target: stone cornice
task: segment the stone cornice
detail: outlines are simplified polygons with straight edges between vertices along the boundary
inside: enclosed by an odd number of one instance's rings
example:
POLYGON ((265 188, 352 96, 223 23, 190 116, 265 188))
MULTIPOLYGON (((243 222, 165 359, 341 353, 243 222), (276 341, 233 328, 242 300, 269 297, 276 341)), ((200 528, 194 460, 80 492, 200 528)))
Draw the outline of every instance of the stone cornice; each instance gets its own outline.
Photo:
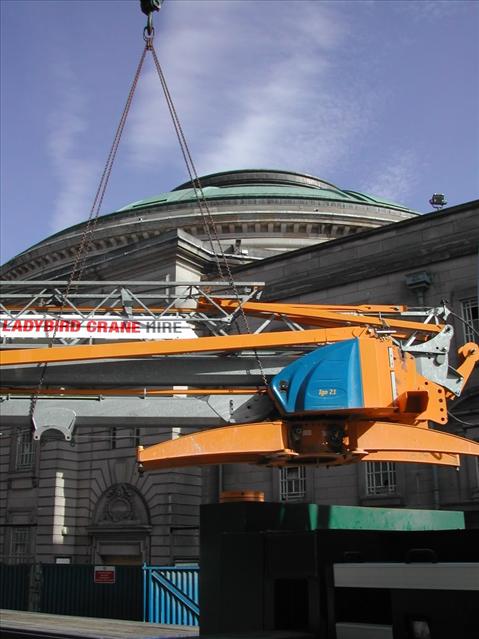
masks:
POLYGON ((263 299, 283 299, 304 294, 333 286, 338 286, 397 271, 408 270, 413 271, 430 264, 477 253, 479 242, 479 201, 476 201, 392 225, 300 249, 289 253, 268 258, 257 264, 234 268, 234 273, 243 279, 250 277, 267 281, 267 291, 263 299), (284 276, 296 260, 301 260, 303 278, 284 276))
MULTIPOLYGON (((267 237, 272 251, 279 252, 288 250, 288 243, 281 242, 283 238, 295 238, 308 243, 326 240, 355 232, 360 229, 380 226, 402 220, 412 214, 378 205, 317 200, 313 198, 266 198, 230 199, 226 198, 213 201, 209 205, 218 227, 218 234, 221 239, 256 237, 267 237)), ((113 252, 124 247, 157 237, 171 229, 180 227, 201 238, 205 237, 203 221, 196 202, 181 202, 147 206, 106 215, 99 218, 93 241, 93 255, 113 252)), ((85 224, 80 224, 52 236, 9 261, 0 268, 0 276, 6 279, 52 277, 52 273, 70 271, 85 224)))

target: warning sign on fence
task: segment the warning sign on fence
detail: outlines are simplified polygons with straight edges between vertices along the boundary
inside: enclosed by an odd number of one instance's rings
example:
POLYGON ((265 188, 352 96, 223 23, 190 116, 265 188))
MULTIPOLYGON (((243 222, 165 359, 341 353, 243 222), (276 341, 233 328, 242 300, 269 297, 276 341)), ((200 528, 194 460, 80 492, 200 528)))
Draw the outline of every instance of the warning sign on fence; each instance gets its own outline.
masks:
POLYGON ((115 566, 94 566, 94 583, 110 584, 114 584, 116 575, 115 574, 115 566))

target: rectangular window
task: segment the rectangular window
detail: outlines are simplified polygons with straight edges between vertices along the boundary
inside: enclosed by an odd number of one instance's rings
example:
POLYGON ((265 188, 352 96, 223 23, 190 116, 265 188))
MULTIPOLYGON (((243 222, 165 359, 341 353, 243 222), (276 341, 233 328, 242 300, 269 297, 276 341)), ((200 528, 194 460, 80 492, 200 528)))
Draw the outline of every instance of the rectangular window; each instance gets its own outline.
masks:
POLYGON ((397 489, 396 467, 394 462, 366 462, 366 490, 368 495, 383 495, 395 493, 397 489))
POLYGON ((30 429, 24 429, 17 432, 16 446, 15 451, 15 471, 23 471, 32 469, 34 460, 34 442, 30 429))
POLYGON ((28 559, 30 553, 29 550, 29 528, 25 527, 15 527, 11 529, 11 535, 10 554, 12 559, 17 562, 28 559))
POLYGON ((306 494, 306 475, 304 466, 297 466, 293 467, 284 467, 280 469, 280 501, 298 501, 304 498, 306 494))
POLYGON ((117 447, 117 438, 118 434, 117 431, 117 427, 112 427, 110 433, 110 445, 112 450, 116 449, 117 447))
POLYGON ((111 427, 109 431, 110 441, 110 446, 112 450, 116 449, 132 447, 137 447, 141 445, 141 428, 127 428, 111 427))
POLYGON ((133 446, 136 448, 141 445, 141 430, 140 428, 136 428, 134 429, 133 430, 133 446))
POLYGON ((474 331, 479 331, 478 299, 477 297, 473 297, 462 300, 461 305, 462 316, 464 321, 463 329, 464 333, 464 338, 466 342, 474 341, 475 342, 478 340, 477 335, 474 331))

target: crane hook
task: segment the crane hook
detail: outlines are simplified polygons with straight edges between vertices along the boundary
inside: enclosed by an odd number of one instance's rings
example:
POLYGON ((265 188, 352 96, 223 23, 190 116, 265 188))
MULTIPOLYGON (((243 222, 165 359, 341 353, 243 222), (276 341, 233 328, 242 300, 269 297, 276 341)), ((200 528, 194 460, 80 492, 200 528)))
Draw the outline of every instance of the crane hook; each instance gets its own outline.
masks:
POLYGON ((140 0, 141 10, 147 17, 147 24, 144 30, 144 38, 147 44, 151 44, 151 42, 154 36, 153 17, 153 11, 159 11, 164 0, 140 0))

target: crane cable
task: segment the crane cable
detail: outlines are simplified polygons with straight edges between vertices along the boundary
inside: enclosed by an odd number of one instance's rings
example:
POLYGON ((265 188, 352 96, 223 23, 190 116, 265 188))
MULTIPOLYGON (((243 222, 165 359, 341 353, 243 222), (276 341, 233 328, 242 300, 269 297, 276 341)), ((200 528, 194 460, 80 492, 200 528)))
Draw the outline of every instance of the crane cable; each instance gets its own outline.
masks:
MULTIPOLYGON (((251 329, 246 315, 242 306, 240 296, 233 277, 229 263, 220 241, 215 221, 205 197, 201 182, 194 162, 170 91, 153 43, 155 32, 152 17, 154 11, 159 11, 163 0, 140 0, 142 9, 147 16, 147 24, 143 32, 146 47, 151 53, 162 88, 188 174, 193 188, 204 226, 216 264, 217 269, 220 279, 225 279, 223 269, 218 254, 219 253, 227 275, 228 284, 236 297, 241 318, 247 333, 251 335, 251 329), (218 250, 215 249, 215 242, 218 250)), ((255 348, 253 351, 264 385, 267 386, 267 379, 258 353, 255 348)))
POLYGON ((147 24, 143 31, 143 38, 145 42, 145 53, 150 50, 161 85, 180 148, 200 212, 203 224, 216 265, 217 272, 220 279, 225 280, 223 269, 215 245, 215 240, 225 267, 230 283, 234 284, 230 268, 222 248, 214 220, 207 203, 186 138, 162 69, 153 45, 155 30, 153 26, 153 14, 161 9, 164 0, 140 0, 141 10, 147 17, 147 24))
MULTIPOLYGON (((219 277, 224 280, 226 271, 228 283, 237 299, 239 310, 247 333, 251 333, 250 325, 241 304, 241 300, 228 261, 221 244, 215 222, 207 201, 179 118, 153 43, 155 31, 152 22, 152 10, 159 10, 161 3, 149 0, 148 21, 143 33, 145 43, 111 147, 103 170, 86 225, 82 233, 72 268, 61 302, 60 315, 64 312, 69 294, 75 289, 75 283, 81 280, 86 264, 86 260, 91 246, 99 215, 123 133, 147 53, 151 52, 182 154, 198 205, 204 226, 216 264, 219 277), (224 269, 221 265, 220 258, 222 258, 224 269), (215 242, 219 249, 215 250, 215 242)), ((32 398, 29 412, 32 424, 35 430, 34 415, 38 399, 44 384, 48 364, 45 362, 42 367, 38 384, 32 398)), ((267 386, 267 379, 262 364, 256 349, 253 350, 263 382, 267 386)), ((58 323, 55 327, 47 347, 52 347, 58 330, 58 323)))
MULTIPOLYGON (((72 269, 64 292, 61 297, 61 304, 59 312, 60 317, 65 309, 69 295, 75 288, 75 284, 81 280, 97 223, 98 218, 121 139, 146 56, 147 46, 145 45, 139 61, 117 129, 109 152, 91 208, 87 222, 80 239, 79 246, 76 252, 72 269)), ((48 365, 46 361, 42 366, 38 384, 31 399, 29 414, 34 431, 36 429, 34 416, 38 399, 44 384, 48 365)), ((47 346, 52 348, 58 329, 58 323, 55 323, 54 329, 47 346)))
MULTIPOLYGON (((247 333, 251 334, 251 329, 246 315, 242 306, 240 296, 235 283, 228 260, 225 254, 218 235, 217 227, 206 198, 185 136, 178 115, 153 43, 154 28, 149 35, 145 32, 147 47, 151 52, 162 87, 173 124, 198 205, 203 222, 217 266, 218 274, 221 279, 225 279, 218 253, 220 254, 227 276, 227 281, 237 300, 240 315, 247 333), (219 250, 215 250, 215 242, 219 250)), ((259 356, 255 348, 254 352, 263 382, 267 386, 267 379, 259 356)))
POLYGON ((190 180, 200 211, 202 217, 203 223, 216 263, 217 271, 220 279, 225 279, 224 273, 219 259, 218 252, 215 248, 215 240, 228 275, 228 279, 232 281, 232 276, 231 271, 220 242, 216 226, 203 192, 202 186, 194 163, 170 92, 153 44, 153 35, 149 35, 146 39, 147 43, 147 47, 151 52, 168 108, 190 180))

